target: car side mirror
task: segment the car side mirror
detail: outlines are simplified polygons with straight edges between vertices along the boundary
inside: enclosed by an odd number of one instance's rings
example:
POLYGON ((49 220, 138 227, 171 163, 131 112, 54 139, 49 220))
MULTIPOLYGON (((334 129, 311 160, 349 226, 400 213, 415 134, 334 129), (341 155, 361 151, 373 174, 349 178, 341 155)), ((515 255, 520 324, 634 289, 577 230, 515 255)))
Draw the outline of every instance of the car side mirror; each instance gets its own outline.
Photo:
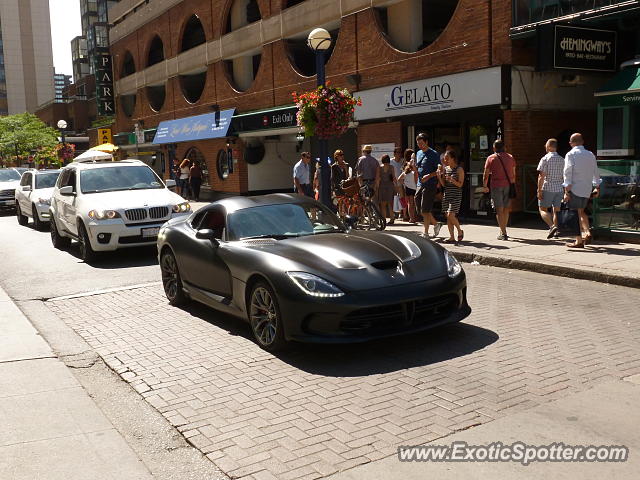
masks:
POLYGON ((165 183, 167 188, 175 188, 176 186, 176 181, 172 179, 167 179, 165 183))
POLYGON ((201 229, 196 232, 196 238, 203 240, 208 240, 212 242, 216 247, 219 243, 218 239, 216 238, 216 234, 214 230, 210 229, 201 229))
POLYGON ((59 191, 60 195, 67 196, 74 196, 75 194, 73 190, 73 187, 68 185, 68 186, 61 187, 59 191))
POLYGON ((31 192, 32 190, 31 186, 23 186, 22 189, 23 192, 31 192))

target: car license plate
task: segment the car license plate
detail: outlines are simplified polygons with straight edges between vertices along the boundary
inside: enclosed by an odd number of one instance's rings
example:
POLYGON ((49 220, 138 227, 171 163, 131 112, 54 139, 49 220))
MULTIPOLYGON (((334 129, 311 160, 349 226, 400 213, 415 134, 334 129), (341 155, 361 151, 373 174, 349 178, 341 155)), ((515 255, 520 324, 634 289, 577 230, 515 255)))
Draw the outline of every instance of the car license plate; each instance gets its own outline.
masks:
POLYGON ((142 236, 143 238, 154 237, 158 235, 160 228, 161 227, 153 227, 151 228, 145 228, 141 229, 142 236))

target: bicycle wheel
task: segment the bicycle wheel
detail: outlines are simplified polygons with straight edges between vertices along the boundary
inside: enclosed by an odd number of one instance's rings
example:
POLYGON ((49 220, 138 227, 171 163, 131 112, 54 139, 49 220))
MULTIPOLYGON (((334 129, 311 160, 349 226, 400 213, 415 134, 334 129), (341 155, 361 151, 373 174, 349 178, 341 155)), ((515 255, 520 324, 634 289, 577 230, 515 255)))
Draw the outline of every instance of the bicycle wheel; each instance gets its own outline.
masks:
POLYGON ((377 206, 372 202, 368 202, 365 206, 365 213, 366 223, 369 229, 374 229, 380 231, 386 229, 386 219, 382 215, 377 206))

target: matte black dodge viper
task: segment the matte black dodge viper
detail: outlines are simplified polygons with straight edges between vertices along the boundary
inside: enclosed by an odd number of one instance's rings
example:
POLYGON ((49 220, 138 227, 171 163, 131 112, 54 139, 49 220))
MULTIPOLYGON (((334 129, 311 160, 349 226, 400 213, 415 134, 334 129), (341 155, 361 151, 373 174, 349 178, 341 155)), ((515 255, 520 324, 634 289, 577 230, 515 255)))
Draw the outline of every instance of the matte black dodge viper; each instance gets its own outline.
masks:
POLYGON ((192 299, 247 321, 259 345, 270 352, 280 349, 290 341, 337 343, 363 341, 380 337, 414 332, 461 320, 472 312, 467 302, 465 273, 455 258, 440 246, 415 234, 351 230, 332 212, 321 204, 309 198, 291 194, 273 194, 264 196, 227 198, 205 206, 190 216, 169 220, 160 230, 157 244, 164 291, 171 305, 178 305, 192 299))

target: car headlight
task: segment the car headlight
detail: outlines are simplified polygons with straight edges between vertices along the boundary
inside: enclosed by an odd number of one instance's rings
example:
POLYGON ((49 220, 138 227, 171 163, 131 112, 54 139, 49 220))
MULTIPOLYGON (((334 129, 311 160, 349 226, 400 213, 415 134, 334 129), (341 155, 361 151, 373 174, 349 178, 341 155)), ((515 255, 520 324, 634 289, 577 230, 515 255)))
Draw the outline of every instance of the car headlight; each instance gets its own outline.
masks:
POLYGON ((45 205, 49 205, 51 204, 50 199, 51 198, 38 198, 38 203, 45 205))
POLYGON ((92 210, 87 214, 91 219, 98 220, 111 219, 120 218, 120 214, 114 210, 92 210))
POLYGON ((462 267, 455 257, 452 254, 445 250, 445 256, 447 267, 447 273, 450 278, 454 278, 462 272, 462 267))
POLYGON ((182 213, 189 212, 191 209, 189 202, 184 202, 173 206, 173 212, 176 213, 182 213))
POLYGON ((317 297, 339 297, 344 296, 344 293, 337 287, 331 283, 317 276, 303 272, 287 272, 287 274, 302 291, 309 295, 317 297))

